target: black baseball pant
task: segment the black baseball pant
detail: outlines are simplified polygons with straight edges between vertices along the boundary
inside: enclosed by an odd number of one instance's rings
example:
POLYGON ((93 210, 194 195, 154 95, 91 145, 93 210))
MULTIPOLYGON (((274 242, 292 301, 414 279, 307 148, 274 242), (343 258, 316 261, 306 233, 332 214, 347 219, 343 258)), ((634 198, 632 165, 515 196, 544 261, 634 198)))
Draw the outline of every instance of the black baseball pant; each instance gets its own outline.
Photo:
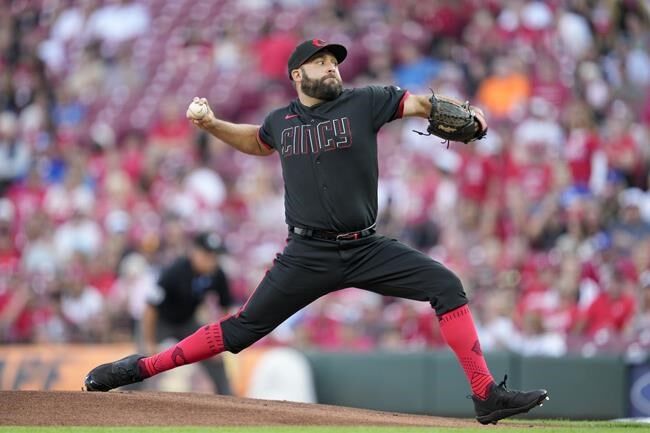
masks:
POLYGON ((277 255, 273 265, 239 313, 224 320, 222 326, 225 349, 233 353, 237 353, 259 340, 296 312, 325 294, 348 287, 354 287, 389 296, 429 302, 439 316, 468 303, 460 279, 451 271, 428 256, 395 240, 376 234, 361 239, 331 241, 302 237, 290 232, 288 243, 283 252, 277 255))

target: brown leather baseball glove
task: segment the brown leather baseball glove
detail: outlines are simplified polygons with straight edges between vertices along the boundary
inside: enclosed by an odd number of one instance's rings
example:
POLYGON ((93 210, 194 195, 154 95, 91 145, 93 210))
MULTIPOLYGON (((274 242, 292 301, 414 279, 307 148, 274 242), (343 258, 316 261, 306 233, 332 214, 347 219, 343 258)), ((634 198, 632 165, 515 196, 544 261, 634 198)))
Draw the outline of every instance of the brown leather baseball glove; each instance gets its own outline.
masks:
POLYGON ((423 135, 434 135, 443 139, 448 143, 450 141, 456 141, 467 143, 483 138, 486 134, 488 129, 484 114, 481 110, 476 107, 470 105, 469 102, 461 103, 457 100, 435 95, 433 91, 430 99, 431 105, 431 110, 428 118, 429 124, 427 128, 427 134, 414 130, 414 132, 423 135))

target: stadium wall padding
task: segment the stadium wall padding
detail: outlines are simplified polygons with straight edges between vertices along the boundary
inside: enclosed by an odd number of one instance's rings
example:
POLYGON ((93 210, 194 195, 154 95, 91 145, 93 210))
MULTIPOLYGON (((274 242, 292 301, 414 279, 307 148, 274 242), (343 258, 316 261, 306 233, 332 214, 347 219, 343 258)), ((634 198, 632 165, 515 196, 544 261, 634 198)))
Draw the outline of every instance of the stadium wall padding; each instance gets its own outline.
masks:
MULTIPOLYGON (((388 352, 348 353, 304 352, 312 366, 319 403, 398 412, 460 417, 474 417, 473 404, 467 397, 471 392, 463 373, 453 354, 448 351, 430 352, 392 353, 388 352)), ((626 417, 627 411, 628 392, 626 363, 619 357, 595 357, 591 358, 569 357, 558 358, 526 357, 504 353, 492 353, 485 356, 496 381, 502 380, 504 374, 508 374, 507 387, 518 389, 545 388, 549 391, 550 400, 527 416, 533 418, 609 419, 626 417)))

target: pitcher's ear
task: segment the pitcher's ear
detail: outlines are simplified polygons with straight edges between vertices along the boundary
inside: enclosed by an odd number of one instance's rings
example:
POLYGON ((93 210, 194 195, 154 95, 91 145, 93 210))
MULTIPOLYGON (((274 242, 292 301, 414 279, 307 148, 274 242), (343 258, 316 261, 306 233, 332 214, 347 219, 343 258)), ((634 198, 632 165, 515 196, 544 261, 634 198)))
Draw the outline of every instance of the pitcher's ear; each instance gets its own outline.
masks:
POLYGON ((292 72, 292 76, 294 80, 301 79, 301 73, 300 69, 294 69, 292 72))

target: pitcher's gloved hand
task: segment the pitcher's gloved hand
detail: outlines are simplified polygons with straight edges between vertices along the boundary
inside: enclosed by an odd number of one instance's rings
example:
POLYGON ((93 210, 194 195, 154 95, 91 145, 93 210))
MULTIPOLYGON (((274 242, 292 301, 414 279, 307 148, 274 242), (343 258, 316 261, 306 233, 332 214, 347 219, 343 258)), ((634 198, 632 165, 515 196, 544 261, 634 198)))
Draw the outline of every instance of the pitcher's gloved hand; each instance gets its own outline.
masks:
POLYGON ((483 138, 486 134, 488 129, 484 114, 479 108, 472 106, 467 102, 463 103, 446 97, 439 97, 432 93, 430 100, 431 104, 431 110, 428 118, 429 122, 427 129, 428 134, 417 131, 413 131, 421 135, 434 135, 448 141, 457 141, 467 143, 483 138))

